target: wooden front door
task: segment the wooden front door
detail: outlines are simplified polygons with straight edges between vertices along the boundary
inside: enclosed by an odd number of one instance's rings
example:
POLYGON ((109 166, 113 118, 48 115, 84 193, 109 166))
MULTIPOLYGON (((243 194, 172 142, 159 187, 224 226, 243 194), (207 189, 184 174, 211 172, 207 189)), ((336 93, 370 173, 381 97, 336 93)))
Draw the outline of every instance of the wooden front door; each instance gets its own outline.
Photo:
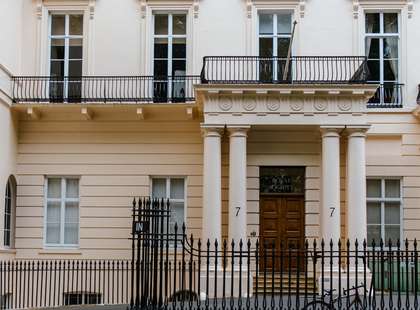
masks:
MULTIPOLYGON (((260 237, 261 251, 262 257, 267 254, 266 258, 261 259, 260 266, 271 269, 274 265, 275 271, 282 271, 281 266, 285 269, 297 267, 297 261, 296 255, 300 252, 295 252, 304 249, 305 233, 304 228, 305 224, 304 199, 303 195, 275 195, 264 196, 260 197, 260 237), (263 250, 266 244, 270 248, 274 242, 276 249, 280 249, 281 244, 285 250, 282 255, 276 250, 274 262, 272 258, 272 250, 263 250), (288 248, 291 248, 292 259, 289 259, 288 248)), ((304 264, 303 259, 299 259, 299 264, 301 268, 304 264)))

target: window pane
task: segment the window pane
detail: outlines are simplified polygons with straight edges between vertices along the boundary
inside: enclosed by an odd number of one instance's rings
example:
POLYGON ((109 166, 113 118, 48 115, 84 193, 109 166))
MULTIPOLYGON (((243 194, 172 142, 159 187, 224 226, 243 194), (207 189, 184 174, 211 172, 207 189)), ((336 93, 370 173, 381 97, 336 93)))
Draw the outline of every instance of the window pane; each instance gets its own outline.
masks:
POLYGON ((292 26, 291 18, 291 14, 278 14, 277 17, 277 30, 278 34, 290 34, 291 32, 291 24, 292 26))
POLYGON ((59 202, 48 202, 47 205, 47 223, 60 223, 61 217, 61 203, 59 202))
POLYGON ((259 55, 262 57, 272 57, 273 55, 273 39, 271 38, 260 38, 259 43, 259 55))
POLYGON ((65 55, 64 54, 64 46, 65 44, 63 39, 51 39, 51 56, 50 54, 51 59, 64 59, 65 55))
POLYGON ((77 202, 66 202, 65 209, 65 222, 68 223, 78 223, 79 221, 79 206, 77 202))
POLYGON ((78 224, 70 223, 72 224, 66 223, 64 229, 64 243, 67 244, 78 244, 78 233, 79 229, 78 228, 78 224))
POLYGON ((170 198, 173 199, 184 199, 184 179, 171 179, 170 182, 170 198))
POLYGON ((398 33, 398 14, 396 13, 384 13, 384 32, 387 33, 398 33))
POLYGON ((186 70, 186 61, 184 60, 175 60, 174 62, 173 60, 172 70, 173 68, 172 76, 185 76, 186 70))
POLYGON ((70 35, 83 35, 83 15, 70 15, 69 20, 70 18, 69 25, 69 31, 70 35))
POLYGON ((178 35, 185 35, 186 33, 186 15, 173 15, 173 34, 178 35))
POLYGON ((368 225, 367 230, 367 240, 368 246, 370 246, 372 245, 372 241, 375 240, 375 245, 378 246, 381 239, 381 227, 378 225, 368 225))
POLYGON ((397 81, 398 79, 398 61, 396 60, 384 60, 384 81, 397 81))
POLYGON ((59 178, 49 178, 48 181, 48 188, 47 197, 50 198, 61 198, 61 179, 59 178))
POLYGON ((379 59, 380 57, 380 53, 379 44, 380 40, 376 38, 366 38, 366 56, 370 59, 379 59))
POLYGON ((367 205, 367 223, 370 224, 381 224, 381 205, 380 203, 376 203, 368 202, 367 205))
POLYGON ((368 179, 367 182, 367 197, 372 198, 377 198, 381 197, 381 180, 376 180, 368 179))
POLYGON ((385 224, 400 224, 400 203, 391 202, 387 202, 386 204, 385 202, 385 224))
POLYGON ((49 244, 59 244, 60 242, 60 224, 58 223, 47 223, 46 236, 46 242, 49 244))
POLYGON ((154 58, 167 58, 168 56, 168 39, 166 38, 155 38, 154 49, 154 58))
POLYGON ((268 34, 273 34, 273 15, 269 14, 263 14, 259 15, 259 33, 267 35, 268 34))
MULTIPOLYGON (((52 77, 63 77, 64 75, 64 61, 51 61, 50 66, 50 73, 52 77)), ((56 81, 55 79, 54 81, 56 81)))
POLYGON ((168 75, 168 61, 166 60, 155 60, 154 63, 154 76, 157 77, 162 77, 162 78, 166 79, 168 75))
POLYGON ((178 232, 181 232, 182 227, 184 223, 184 203, 179 203, 171 202, 170 206, 171 208, 171 216, 170 220, 173 225, 175 225, 176 222, 178 225, 178 232))
POLYGON ((82 39, 70 39, 69 42, 69 59, 82 59, 83 57, 83 48, 82 39))
POLYGON ((66 197, 69 198, 79 198, 79 180, 77 179, 66 179, 66 197))
POLYGON ((384 38, 383 41, 383 48, 384 58, 389 58, 394 59, 398 58, 398 38, 384 38))
POLYGON ((400 198, 400 180, 385 180, 385 197, 390 198, 400 198))
POLYGON ((65 15, 52 15, 51 18, 52 22, 51 27, 51 34, 54 35, 65 35, 65 15))
POLYGON ((399 225, 395 226, 393 225, 391 226, 385 225, 385 240, 387 241, 391 239, 393 244, 397 243, 395 242, 400 239, 400 227, 399 225))
POLYGON ((167 198, 166 193, 166 179, 162 178, 157 178, 152 180, 152 196, 155 198, 167 198))
POLYGON ((366 16, 366 22, 365 20, 366 26, 366 30, 365 28, 366 33, 379 33, 380 31, 380 14, 378 13, 367 13, 366 16))
POLYGON ((380 81, 380 64, 379 60, 368 60, 367 64, 368 66, 369 71, 369 75, 368 80, 371 81, 380 81))
POLYGON ((286 58, 288 54, 289 45, 290 43, 290 39, 288 38, 279 38, 278 41, 278 50, 277 54, 279 58, 280 57, 286 58))
POLYGON ((173 41, 173 58, 186 58, 186 39, 184 38, 174 38, 173 41))
POLYGON ((69 61, 69 76, 74 77, 81 77, 82 75, 82 61, 80 60, 71 60, 73 61, 69 61))
POLYGON ((155 34, 160 35, 167 35, 168 33, 168 15, 164 15, 159 14, 155 15, 155 34))

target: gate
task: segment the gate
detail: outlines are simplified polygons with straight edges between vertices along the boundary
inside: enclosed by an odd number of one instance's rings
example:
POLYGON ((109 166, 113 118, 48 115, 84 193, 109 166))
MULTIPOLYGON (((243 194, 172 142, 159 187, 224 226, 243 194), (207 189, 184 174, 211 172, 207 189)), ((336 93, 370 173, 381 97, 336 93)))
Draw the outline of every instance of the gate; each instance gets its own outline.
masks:
POLYGON ((178 234, 178 230, 177 226, 171 227, 170 218, 170 209, 169 200, 144 198, 133 201, 132 216, 132 269, 131 280, 132 278, 130 309, 136 310, 145 308, 149 309, 162 307, 170 291, 168 283, 172 281, 169 275, 172 268, 170 258, 170 248, 174 250, 174 267, 176 270, 176 250, 178 242, 184 245, 185 235, 185 227, 183 227, 183 233, 178 234))

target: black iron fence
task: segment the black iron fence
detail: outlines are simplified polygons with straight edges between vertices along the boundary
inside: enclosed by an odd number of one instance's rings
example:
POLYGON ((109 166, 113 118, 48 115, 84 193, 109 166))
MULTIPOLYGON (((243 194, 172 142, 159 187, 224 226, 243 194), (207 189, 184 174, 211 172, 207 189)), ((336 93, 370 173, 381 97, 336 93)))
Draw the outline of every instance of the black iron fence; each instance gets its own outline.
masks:
POLYGON ((420 267, 417 241, 354 242, 308 240, 301 244, 292 243, 286 240, 263 240, 258 239, 233 241, 201 240, 187 234, 185 226, 180 227, 170 219, 171 208, 167 201, 140 199, 133 202, 132 249, 132 260, 25 260, 0 262, 0 309, 15 309, 53 307, 75 304, 96 304, 123 305, 131 310, 146 309, 317 309, 419 309, 420 267))
POLYGON ((393 83, 386 83, 380 85, 373 97, 368 101, 368 108, 401 108, 403 105, 403 93, 402 95, 403 84, 393 83))
POLYGON ((365 83, 369 75, 366 58, 357 56, 294 56, 289 59, 285 58, 277 57, 243 56, 209 56, 204 58, 201 79, 201 83, 230 84, 254 84, 297 83, 331 84, 352 83, 365 83))
POLYGON ((181 76, 167 77, 145 76, 99 76, 63 77, 18 76, 12 78, 12 95, 14 102, 36 102, 63 103, 116 102, 129 103, 133 102, 162 103, 172 103, 194 101, 195 97, 193 85, 201 82, 199 76, 181 76))

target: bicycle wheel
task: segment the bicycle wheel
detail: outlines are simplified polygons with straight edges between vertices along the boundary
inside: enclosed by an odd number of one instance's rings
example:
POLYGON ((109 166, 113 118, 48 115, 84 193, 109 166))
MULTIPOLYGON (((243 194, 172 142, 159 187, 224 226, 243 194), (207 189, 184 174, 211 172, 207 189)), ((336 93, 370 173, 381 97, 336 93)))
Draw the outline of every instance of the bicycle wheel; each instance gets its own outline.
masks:
POLYGON ((307 310, 325 310, 330 309, 330 305, 327 303, 321 300, 315 300, 317 301, 313 301, 307 304, 304 309, 307 310))

